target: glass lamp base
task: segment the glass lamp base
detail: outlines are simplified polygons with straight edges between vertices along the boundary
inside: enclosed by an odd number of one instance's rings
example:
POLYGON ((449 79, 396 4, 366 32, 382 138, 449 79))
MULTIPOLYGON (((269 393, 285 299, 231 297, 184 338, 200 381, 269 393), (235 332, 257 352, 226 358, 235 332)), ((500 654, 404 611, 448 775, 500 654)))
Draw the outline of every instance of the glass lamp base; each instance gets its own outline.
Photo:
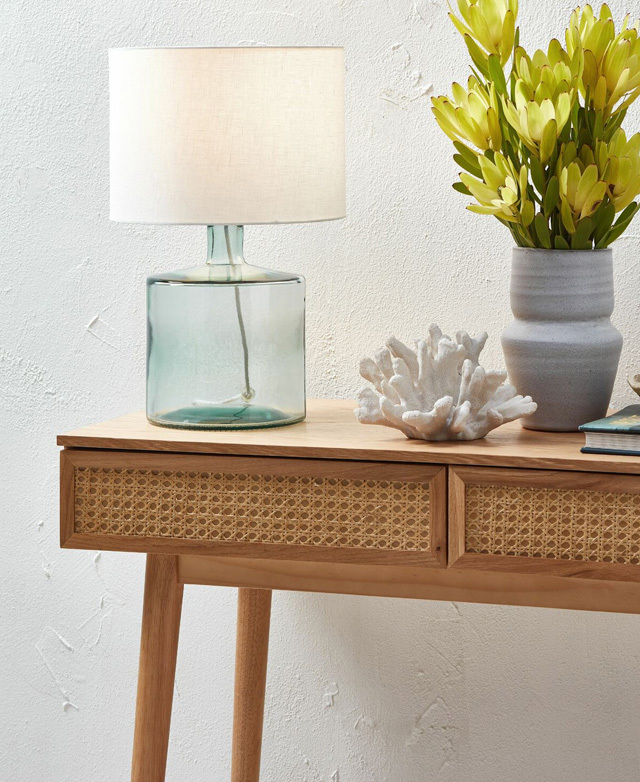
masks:
POLYGON ((201 429, 221 430, 226 429, 250 429, 283 426, 300 422, 304 419, 304 415, 292 416, 277 409, 245 404, 218 406, 194 406, 181 408, 160 414, 148 415, 149 422, 157 425, 172 428, 201 429))
POLYGON ((166 427, 192 429, 243 429, 282 426, 299 422, 305 417, 304 341, 305 279, 293 274, 263 269, 246 264, 242 252, 243 229, 238 226, 209 226, 207 264, 148 278, 147 417, 151 423, 166 427))

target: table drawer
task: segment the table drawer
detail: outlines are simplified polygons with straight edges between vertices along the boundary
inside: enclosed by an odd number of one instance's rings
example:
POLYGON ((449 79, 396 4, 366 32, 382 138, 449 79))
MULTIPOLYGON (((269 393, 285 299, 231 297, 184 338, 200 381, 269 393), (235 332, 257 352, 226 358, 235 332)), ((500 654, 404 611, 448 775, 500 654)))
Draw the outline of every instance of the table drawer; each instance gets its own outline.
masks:
POLYGON ((152 454, 75 449, 61 452, 61 546, 77 548, 207 554, 364 563, 446 566, 446 469, 439 466, 346 461, 175 454, 152 454))
POLYGON ((454 567, 536 573, 616 580, 640 581, 640 477, 625 475, 461 467, 449 469, 449 564, 454 567))

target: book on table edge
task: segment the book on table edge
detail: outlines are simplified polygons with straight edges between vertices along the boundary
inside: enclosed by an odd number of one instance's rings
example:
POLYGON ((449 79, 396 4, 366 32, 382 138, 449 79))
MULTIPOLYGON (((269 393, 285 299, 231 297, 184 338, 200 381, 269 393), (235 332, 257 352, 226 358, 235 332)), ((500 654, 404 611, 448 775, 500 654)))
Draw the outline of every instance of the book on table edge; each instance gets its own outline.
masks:
POLYGON ((607 417, 580 426, 579 430, 586 434, 586 445, 580 450, 584 453, 597 453, 640 456, 640 405, 631 405, 607 417))

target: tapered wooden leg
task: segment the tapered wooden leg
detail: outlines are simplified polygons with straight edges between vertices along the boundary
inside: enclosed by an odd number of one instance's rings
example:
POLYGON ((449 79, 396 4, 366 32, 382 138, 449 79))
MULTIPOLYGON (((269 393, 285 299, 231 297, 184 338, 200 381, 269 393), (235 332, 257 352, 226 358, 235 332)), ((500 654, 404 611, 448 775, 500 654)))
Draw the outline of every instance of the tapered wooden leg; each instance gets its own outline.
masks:
POLYGON ((183 587, 177 580, 177 556, 147 554, 136 712, 131 782, 164 782, 165 775, 182 601, 183 587))
POLYGON ((259 776, 268 652, 270 617, 272 592, 267 590, 240 588, 238 592, 238 610, 233 731, 232 764, 231 782, 259 782, 259 776))

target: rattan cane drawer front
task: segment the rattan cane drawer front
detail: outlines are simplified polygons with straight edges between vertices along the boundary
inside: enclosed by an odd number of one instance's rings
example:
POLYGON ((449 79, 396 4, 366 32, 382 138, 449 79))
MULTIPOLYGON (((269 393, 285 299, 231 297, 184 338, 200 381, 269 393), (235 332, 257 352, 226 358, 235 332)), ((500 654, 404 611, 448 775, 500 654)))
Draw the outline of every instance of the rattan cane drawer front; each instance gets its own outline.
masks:
POLYGON ((439 467, 377 463, 155 454, 149 455, 77 450, 63 452, 72 502, 66 546, 209 553, 251 556, 368 562, 445 565, 446 517, 446 472, 439 467))
POLYGON ((562 573, 609 578, 618 575, 625 580, 640 580, 640 477, 590 473, 552 472, 479 468, 456 468, 451 470, 451 562, 459 566, 562 573))

